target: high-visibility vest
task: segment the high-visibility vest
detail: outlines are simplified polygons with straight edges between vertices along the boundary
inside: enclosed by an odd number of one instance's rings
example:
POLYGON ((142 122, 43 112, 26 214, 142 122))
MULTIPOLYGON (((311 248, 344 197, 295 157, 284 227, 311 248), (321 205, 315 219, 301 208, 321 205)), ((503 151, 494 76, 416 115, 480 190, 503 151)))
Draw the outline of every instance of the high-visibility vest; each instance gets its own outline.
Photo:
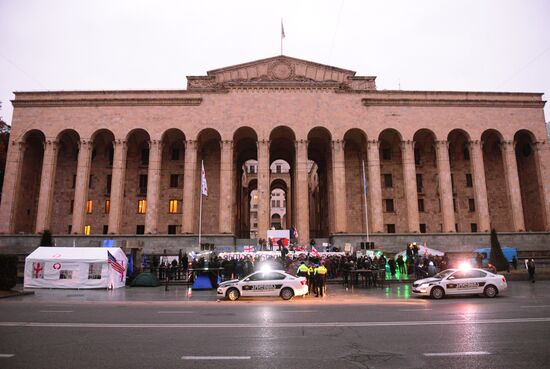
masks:
POLYGON ((304 264, 302 264, 298 267, 297 274, 302 273, 309 274, 309 268, 304 264))
POLYGON ((315 270, 315 274, 324 275, 328 272, 327 268, 324 266, 322 265, 318 267, 315 270))

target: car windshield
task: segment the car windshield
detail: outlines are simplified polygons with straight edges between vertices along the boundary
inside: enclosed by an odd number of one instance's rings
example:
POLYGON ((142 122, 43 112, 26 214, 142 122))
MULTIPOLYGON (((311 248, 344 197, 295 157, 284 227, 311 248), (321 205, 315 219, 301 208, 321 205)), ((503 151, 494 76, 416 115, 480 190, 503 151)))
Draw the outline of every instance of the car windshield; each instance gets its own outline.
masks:
POLYGON ((448 269, 440 272, 434 275, 434 278, 438 278, 441 279, 446 277, 455 271, 456 270, 452 270, 448 269))

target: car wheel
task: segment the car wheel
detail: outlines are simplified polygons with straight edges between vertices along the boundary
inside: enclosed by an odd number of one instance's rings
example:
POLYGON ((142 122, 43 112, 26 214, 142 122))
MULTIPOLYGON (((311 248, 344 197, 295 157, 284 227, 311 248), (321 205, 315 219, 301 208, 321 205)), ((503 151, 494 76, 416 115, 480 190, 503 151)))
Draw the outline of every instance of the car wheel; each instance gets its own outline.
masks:
POLYGON ((287 288, 282 289, 280 295, 283 300, 291 300, 294 295, 294 291, 290 288, 287 287, 287 288))
POLYGON ((431 294, 430 292, 432 298, 436 299, 440 299, 444 297, 445 293, 442 287, 435 287, 433 289, 432 287, 431 294))
POLYGON ((489 285, 485 287, 484 291, 484 295, 489 298, 493 298, 498 294, 498 290, 495 286, 491 285, 489 285))
POLYGON ((234 301, 240 298, 240 293, 238 289, 234 288, 230 288, 227 292, 226 295, 229 301, 234 301))

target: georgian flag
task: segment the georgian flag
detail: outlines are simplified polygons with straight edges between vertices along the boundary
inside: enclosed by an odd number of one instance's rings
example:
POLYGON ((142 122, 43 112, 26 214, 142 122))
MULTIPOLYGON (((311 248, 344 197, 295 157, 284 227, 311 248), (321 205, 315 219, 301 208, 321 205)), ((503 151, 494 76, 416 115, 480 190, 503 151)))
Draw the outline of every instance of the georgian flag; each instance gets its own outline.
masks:
POLYGON ((312 247, 311 252, 314 256, 315 257, 319 258, 321 256, 317 249, 313 246, 312 247))
POLYGON ((255 248, 254 246, 244 246, 244 252, 254 252, 255 248))
POLYGON ((201 194, 205 196, 208 196, 208 188, 206 179, 204 165, 202 160, 201 162, 201 194))

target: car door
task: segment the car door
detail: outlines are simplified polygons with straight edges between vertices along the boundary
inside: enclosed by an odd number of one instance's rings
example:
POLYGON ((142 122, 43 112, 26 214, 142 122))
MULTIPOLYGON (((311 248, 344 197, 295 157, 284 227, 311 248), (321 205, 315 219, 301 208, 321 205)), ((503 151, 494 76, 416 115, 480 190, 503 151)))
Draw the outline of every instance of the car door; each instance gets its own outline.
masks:
POLYGON ((447 283, 446 287, 447 291, 447 294, 462 294, 477 293, 479 280, 479 276, 476 270, 469 270, 461 271, 461 270, 454 273, 447 278, 447 283))
POLYGON ((257 272, 250 275, 244 279, 241 287, 243 296, 259 296, 263 295, 263 290, 261 287, 263 280, 262 276, 266 273, 257 272))

